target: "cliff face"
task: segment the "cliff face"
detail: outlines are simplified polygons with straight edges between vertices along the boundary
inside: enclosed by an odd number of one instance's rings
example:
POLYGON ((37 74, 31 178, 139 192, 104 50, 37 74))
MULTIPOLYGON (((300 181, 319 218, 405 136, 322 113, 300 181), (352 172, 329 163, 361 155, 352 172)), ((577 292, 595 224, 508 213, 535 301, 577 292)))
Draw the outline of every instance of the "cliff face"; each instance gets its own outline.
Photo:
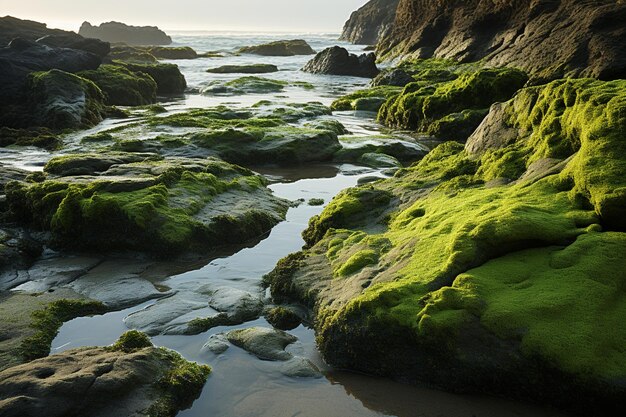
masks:
POLYGON ((465 62, 484 59, 488 65, 509 65, 516 66, 536 75, 554 78, 562 76, 588 76, 603 79, 626 78, 626 55, 623 51, 626 40, 626 4, 623 0, 598 0, 581 2, 573 0, 400 0, 392 30, 379 45, 379 52, 393 56, 410 54, 418 58, 436 57, 453 59, 465 62))
POLYGON ((375 44, 384 37, 390 34, 399 0, 371 0, 365 5, 353 13, 345 24, 340 39, 357 44, 366 44, 370 45, 375 44))
POLYGON ((85 37, 94 38, 113 43, 125 43, 131 45, 168 45, 172 43, 172 39, 164 32, 157 27, 149 26, 140 27, 138 26, 131 26, 117 22, 110 22, 104 23, 98 26, 93 26, 88 22, 84 22, 79 30, 79 34, 85 37))

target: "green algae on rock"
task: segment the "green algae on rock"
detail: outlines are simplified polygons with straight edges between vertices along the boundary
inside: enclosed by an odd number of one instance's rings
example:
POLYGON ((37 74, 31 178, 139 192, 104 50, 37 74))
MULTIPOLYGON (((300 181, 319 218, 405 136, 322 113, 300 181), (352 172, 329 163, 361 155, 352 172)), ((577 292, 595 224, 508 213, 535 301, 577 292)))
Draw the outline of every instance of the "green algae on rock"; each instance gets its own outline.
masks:
POLYGON ((48 171, 65 175, 34 184, 14 182, 6 186, 8 205, 15 218, 31 226, 52 232, 52 244, 62 247, 139 250, 172 256, 183 251, 205 250, 228 244, 242 244, 263 234, 284 218, 288 205, 284 200, 274 197, 266 187, 264 179, 248 170, 214 159, 192 159, 176 158, 159 161, 133 154, 124 162, 124 153, 116 158, 107 158, 105 153, 103 163, 99 164, 96 156, 73 155, 51 160, 48 171), (86 167, 91 174, 84 175, 81 167, 86 167))
POLYGON ((104 92, 107 105, 136 106, 151 104, 156 102, 157 85, 153 78, 147 74, 142 72, 132 72, 126 68, 116 65, 101 65, 97 70, 85 71, 80 73, 79 75, 94 82, 104 92))
POLYGON ((246 76, 237 79, 224 81, 213 81, 201 90, 202 94, 209 95, 217 94, 228 95, 255 94, 265 94, 282 92, 285 88, 290 86, 313 90, 314 86, 312 84, 304 82, 290 82, 254 76, 246 76))
POLYGON ((252 54, 266 56, 283 56, 306 55, 310 55, 315 54, 315 51, 310 47, 306 41, 302 40, 285 40, 281 41, 277 41, 258 45, 243 47, 239 49, 238 53, 252 54))
POLYGON ((125 333, 112 347, 91 347, 74 349, 10 368, 0 372, 0 398, 3 413, 10 415, 23 415, 32 416, 41 414, 41 410, 46 410, 47 415, 59 416, 63 415, 142 416, 160 416, 173 417, 181 410, 189 407, 199 395, 211 371, 210 367, 187 361, 174 351, 154 347, 147 336, 137 332, 125 333), (141 339, 142 343, 129 345, 129 341, 141 339), (28 402, 20 401, 24 396, 28 397, 28 402))
POLYGON ((266 278, 278 300, 296 298, 315 308, 318 341, 326 359, 336 366, 430 382, 453 390, 490 392, 549 401, 567 407, 590 408, 599 401, 617 409, 624 406, 626 358, 621 347, 626 340, 618 322, 626 313, 622 288, 626 279, 625 191, 626 151, 623 138, 626 127, 625 81, 605 82, 583 79, 558 81, 521 90, 512 100, 495 106, 464 147, 452 141, 440 145, 415 166, 399 170, 393 178, 344 191, 335 198, 303 234, 309 248, 282 263, 266 278))
POLYGON ((30 73, 28 84, 32 106, 34 125, 48 127, 52 129, 72 129, 92 127, 101 121, 105 110, 103 104, 104 98, 100 89, 90 81, 75 75, 58 70, 52 70, 45 72, 30 73))
POLYGON ((272 64, 252 64, 248 65, 226 65, 218 67, 208 69, 205 71, 209 73, 220 74, 232 74, 230 73, 251 74, 272 73, 278 71, 278 67, 272 64))
POLYGON ((124 67, 133 72, 144 73, 149 75, 156 82, 157 88, 157 94, 170 95, 182 94, 185 90, 187 86, 186 80, 177 65, 168 63, 148 64, 131 63, 118 61, 114 61, 113 63, 124 67))

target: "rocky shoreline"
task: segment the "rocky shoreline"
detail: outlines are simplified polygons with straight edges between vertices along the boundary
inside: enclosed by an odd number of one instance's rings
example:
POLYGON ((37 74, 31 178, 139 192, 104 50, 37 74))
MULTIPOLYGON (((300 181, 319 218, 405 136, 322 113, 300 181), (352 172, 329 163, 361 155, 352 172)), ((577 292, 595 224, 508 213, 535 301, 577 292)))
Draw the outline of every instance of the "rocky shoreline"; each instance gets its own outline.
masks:
MULTIPOLYGON (((36 172, 0 164, 0 311, 15 318, 0 327, 0 410, 8 415, 73 414, 175 415, 198 397, 211 369, 153 345, 148 336, 198 335, 217 328, 202 349, 218 357, 234 345, 262 360, 274 361, 277 371, 288 378, 319 378, 323 371, 306 357, 288 350, 299 339, 289 332, 304 322, 314 327, 320 352, 331 366, 464 393, 482 393, 544 403, 581 414, 620 413, 626 409, 625 301, 626 265, 626 99, 624 2, 512 2, 408 0, 372 0, 346 22, 343 39, 376 45, 376 52, 357 56, 338 46, 320 50, 302 69, 299 75, 371 78, 366 89, 349 89, 332 103, 284 101, 286 91, 311 92, 318 87, 307 80, 273 78, 282 68, 266 63, 203 66, 202 74, 210 79, 191 88, 177 63, 225 54, 203 53, 185 46, 163 47, 169 36, 155 28, 127 29, 140 37, 120 46, 9 17, 0 19, 0 75, 8 81, 0 87, 0 146, 50 152, 36 172), (374 168, 386 178, 362 176, 309 220, 302 250, 283 258, 263 280, 270 293, 259 286, 225 286, 217 277, 188 279, 171 289, 160 280, 197 267, 190 259, 206 260, 262 240, 300 203, 276 196, 260 167, 303 169, 319 163, 345 163, 374 168), (64 321, 118 310, 151 300, 151 304, 126 316, 124 325, 133 329, 112 346, 74 350, 48 356, 51 343, 64 321), (354 134, 332 114, 374 117, 382 127, 378 135, 354 134), (202 98, 226 98, 219 105, 198 107, 164 106, 161 100, 187 94, 202 98), (263 317, 275 329, 247 325, 263 317), (249 104, 227 102, 234 98, 261 97, 249 104), (72 393, 59 387, 68 380, 72 393), (82 389, 86 400, 72 392, 82 389)), ((231 54, 258 57, 304 57, 316 53, 307 42, 296 38, 236 48, 231 54)), ((309 207, 327 204, 323 199, 309 198, 309 207)), ((97 36, 86 24, 83 35, 97 36)))

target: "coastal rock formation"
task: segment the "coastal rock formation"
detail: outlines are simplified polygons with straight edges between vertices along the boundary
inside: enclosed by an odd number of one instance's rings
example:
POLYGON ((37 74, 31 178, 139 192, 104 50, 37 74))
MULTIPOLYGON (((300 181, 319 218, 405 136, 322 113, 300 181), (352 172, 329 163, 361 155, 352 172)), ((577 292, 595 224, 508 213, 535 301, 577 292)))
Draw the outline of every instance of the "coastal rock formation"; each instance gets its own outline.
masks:
POLYGON ((390 34, 394 21, 399 0, 371 0, 361 8, 351 14, 349 19, 345 24, 340 39, 357 44, 374 45, 381 39, 390 34))
POLYGON ((521 68, 536 77, 553 79, 565 76, 593 77, 606 80, 626 77, 626 56, 623 52, 626 41, 626 2, 611 0, 603 0, 584 2, 573 0, 546 1, 542 0, 501 1, 481 0, 452 0, 448 1, 426 0, 400 0, 392 32, 377 46, 380 56, 393 57, 409 55, 416 58, 449 58, 464 62, 484 60, 487 64, 497 66, 507 65, 521 68))
POLYGON ((55 29, 50 29, 45 24, 37 22, 18 19, 10 16, 0 17, 0 48, 6 46, 14 39, 19 38, 31 41, 35 41, 44 45, 60 48, 65 48, 76 49, 92 53, 101 57, 107 56, 110 47, 108 43, 95 39, 86 39, 76 33, 55 29))
POLYGON ((34 417, 44 415, 54 417, 73 415, 112 416, 141 416, 156 415, 173 417, 180 410, 188 407, 200 393, 210 371, 209 367, 188 362, 175 352, 160 348, 155 348, 147 337, 137 332, 130 332, 123 335, 113 347, 76 349, 10 368, 0 373, 0 414, 9 417, 34 417))
POLYGON ((626 341, 626 333, 620 323, 626 312, 624 295, 626 239, 626 151, 623 138, 626 131, 626 80, 605 82, 591 79, 566 79, 520 90, 510 101, 492 106, 488 116, 464 146, 451 140, 434 148, 422 161, 396 173, 395 177, 343 191, 309 225, 303 236, 308 246, 279 262, 276 269, 266 277, 276 302, 300 301, 316 311, 317 340, 326 359, 335 366, 430 383, 458 392, 487 392, 548 402, 583 413, 619 413, 626 408, 626 356, 622 347, 626 341))
POLYGON ((24 88, 29 74, 33 72, 55 69, 67 72, 74 73, 79 71, 96 69, 102 63, 102 58, 92 53, 74 49, 51 47, 21 38, 16 38, 6 47, 0 49, 0 77, 3 81, 0 87, 0 100, 1 104, 9 103, 16 100, 24 88))
POLYGON ((222 74, 232 73, 251 74, 272 73, 278 71, 278 67, 272 64, 254 64, 250 65, 227 65, 214 68, 207 69, 207 73, 222 74))
POLYGON ((49 175, 46 181, 34 183, 10 182, 5 188, 9 208, 15 219, 32 228, 51 232, 51 245, 63 248, 96 248, 104 250, 136 250, 172 256, 183 251, 203 250, 229 244, 241 244, 261 236, 284 218, 288 205, 286 201, 273 196, 265 186, 265 180, 246 169, 229 164, 217 159, 193 159, 175 158, 162 160, 155 154, 126 153, 110 154, 73 154, 53 158, 44 169, 49 175))
POLYGON ((240 48, 238 52, 240 53, 251 54, 266 56, 283 56, 306 55, 310 55, 315 54, 315 52, 306 41, 298 39, 299 40, 289 40, 277 41, 264 44, 244 47, 240 48))
POLYGON ((117 22, 111 22, 103 23, 98 26, 92 26, 89 22, 85 22, 80 26, 79 34, 88 38, 94 38, 113 43, 125 43, 131 45, 168 45, 172 43, 172 39, 164 32, 157 27, 149 26, 132 26, 117 22))
POLYGON ((313 73, 335 75, 357 76, 358 77, 373 78, 380 72, 376 66, 376 57, 373 53, 358 55, 350 54, 344 47, 334 46, 319 53, 303 67, 302 71, 313 73))

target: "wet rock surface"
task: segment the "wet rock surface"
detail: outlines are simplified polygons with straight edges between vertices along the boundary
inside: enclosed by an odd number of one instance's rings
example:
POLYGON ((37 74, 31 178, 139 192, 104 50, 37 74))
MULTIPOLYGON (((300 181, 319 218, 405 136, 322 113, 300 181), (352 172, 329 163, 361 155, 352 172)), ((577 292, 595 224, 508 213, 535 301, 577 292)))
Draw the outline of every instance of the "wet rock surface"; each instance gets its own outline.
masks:
POLYGON ((376 65, 376 56, 372 53, 359 55, 351 54, 344 48, 337 46, 326 49, 319 53, 303 67, 302 71, 319 74, 339 75, 372 78, 378 75, 379 71, 376 65))
POLYGON ((298 39, 296 40, 290 40, 278 41, 257 45, 240 48, 238 52, 240 53, 267 56, 283 56, 306 55, 310 55, 315 54, 315 52, 306 41, 298 39))
POLYGON ((261 359, 275 361, 286 361, 293 358, 292 354, 284 350, 288 345, 297 341, 297 338, 283 331, 259 327, 247 328, 249 329, 234 330, 227 333, 228 340, 235 345, 247 351, 261 359))
POLYGON ((371 0, 359 9, 353 12, 344 26, 340 39, 357 44, 372 45, 376 45, 378 41, 389 35, 392 29, 399 0, 371 0))
POLYGON ((172 416, 189 405, 188 400, 197 396, 210 372, 209 368, 187 362, 174 352, 152 347, 127 347, 118 343, 114 348, 89 348, 72 350, 11 368, 0 373, 0 412, 5 416, 62 416, 74 414, 87 414, 95 416, 144 416, 155 414, 172 416), (187 391, 183 394, 177 391, 175 384, 182 384, 187 391))
POLYGON ((626 29, 622 23, 626 18, 626 4, 609 0, 582 2, 571 0, 547 1, 505 1, 497 2, 474 0, 466 2, 441 2, 433 0, 400 0, 391 34, 380 43, 378 53, 390 53, 395 56, 405 54, 420 58, 436 57, 453 59, 464 62, 483 60, 491 65, 511 65, 525 70, 538 78, 554 79, 565 75, 596 77, 602 79, 623 78, 626 73, 626 60, 622 47, 626 38, 626 29))

